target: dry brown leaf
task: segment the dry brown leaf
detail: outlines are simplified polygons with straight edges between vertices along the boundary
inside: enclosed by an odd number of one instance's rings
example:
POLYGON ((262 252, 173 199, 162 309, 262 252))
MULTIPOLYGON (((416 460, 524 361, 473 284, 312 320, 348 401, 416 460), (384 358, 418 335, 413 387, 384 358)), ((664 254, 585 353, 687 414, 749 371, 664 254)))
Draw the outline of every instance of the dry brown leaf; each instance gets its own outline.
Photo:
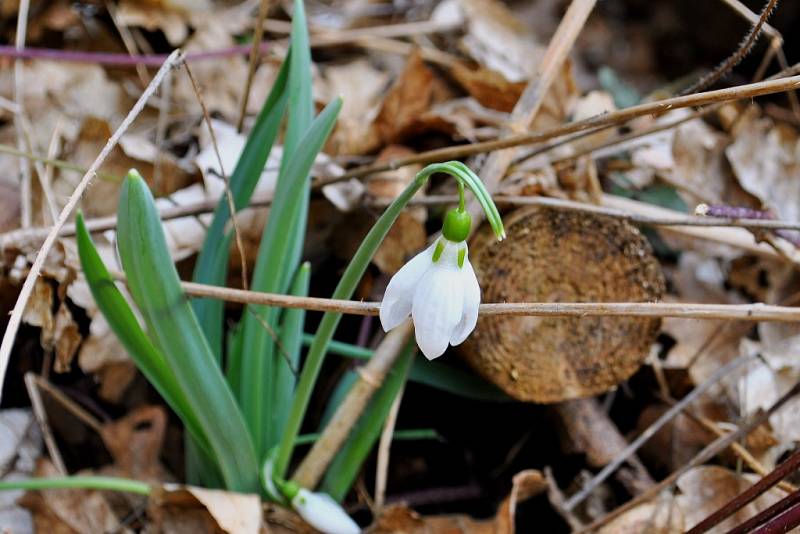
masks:
POLYGON ((520 82, 533 76, 545 49, 532 38, 530 30, 525 28, 508 8, 502 3, 496 0, 447 0, 439 4, 432 15, 432 21, 451 24, 466 23, 465 33, 460 43, 462 48, 481 65, 498 73, 511 82, 520 82))
POLYGON ((324 67, 320 79, 319 88, 315 87, 315 96, 323 101, 329 101, 339 96, 343 97, 343 105, 338 117, 336 127, 326 146, 326 152, 334 155, 341 154, 355 155, 367 153, 377 148, 380 142, 374 122, 382 96, 389 82, 389 74, 377 68, 367 59, 359 59, 345 64, 324 67))
POLYGON ((82 340, 78 325, 74 320, 68 306, 62 300, 55 317, 54 333, 55 351, 54 371, 58 373, 64 373, 69 371, 74 357, 82 340))
MULTIPOLYGON (((190 184, 196 180, 194 174, 183 169, 173 157, 165 153, 161 155, 159 184, 154 183, 154 162, 156 154, 155 147, 142 138, 133 136, 129 143, 128 136, 122 136, 127 140, 112 150, 99 172, 122 179, 130 169, 137 169, 145 179, 156 197, 171 193, 190 184), (125 146, 131 151, 131 155, 126 152, 125 146), (139 159, 139 155, 148 159, 139 159)), ((87 168, 94 160, 111 135, 111 127, 107 121, 89 117, 83 122, 78 139, 70 155, 71 161, 87 168)), ((94 181, 82 199, 81 205, 87 218, 112 215, 116 213, 121 182, 102 178, 94 181)), ((69 198, 81 175, 62 173, 52 186, 57 198, 69 198)))
MULTIPOLYGON (((61 533, 115 532, 126 533, 131 532, 118 519, 101 493, 96 491, 75 489, 58 489, 27 493, 19 502, 32 512, 36 532, 61 533)), ((61 475, 49 461, 41 460, 34 476, 41 477, 51 477, 61 475)))
POLYGON ((735 139, 727 149, 726 154, 740 185, 748 192, 757 197, 764 207, 773 211, 779 218, 791 221, 800 221, 800 148, 800 139, 795 129, 783 124, 775 124, 770 118, 762 118, 758 109, 754 106, 745 114, 734 133, 735 139))
POLYGON ((163 532, 173 534, 201 534, 210 533, 245 534, 258 534, 261 530, 262 514, 260 498, 256 495, 245 494, 173 484, 166 484, 151 497, 151 514, 155 517, 163 532))
POLYGON ((22 318, 23 322, 32 326, 41 328, 40 339, 41 346, 47 349, 52 347, 54 342, 55 320, 53 313, 53 301, 54 297, 51 282, 44 278, 38 278, 22 318))
POLYGON ((418 134, 430 127, 421 118, 434 104, 447 99, 447 91, 444 85, 430 68, 426 66, 419 53, 415 52, 409 57, 404 70, 385 97, 374 123, 381 141, 385 143, 397 143, 412 135, 418 134))
POLYGON ((104 425, 100 433, 103 441, 114 459, 113 471, 118 476, 148 481, 164 480, 165 476, 164 470, 160 463, 159 457, 163 446, 167 422, 167 415, 165 409, 161 406, 144 406, 134 410, 122 418, 104 425))
POLYGON ((395 273, 403 266, 410 255, 419 251, 426 245, 427 235, 423 224, 410 213, 403 212, 398 217, 373 257, 373 262, 383 273, 391 275, 395 273))
POLYGON ((670 495, 654 503, 649 502, 639 505, 624 513, 597 531, 600 534, 680 534, 685 531, 683 513, 670 495))
POLYGON ((203 11, 211 9, 211 3, 207 0, 148 0, 144 2, 131 0, 121 0, 116 13, 116 22, 122 26, 141 27, 150 31, 161 30, 172 46, 180 46, 185 40, 188 34, 188 12, 194 10, 203 11))
POLYGON ((509 82, 501 73, 482 67, 470 68, 458 62, 451 68, 450 73, 461 86, 482 105, 489 108, 505 112, 511 112, 527 84, 524 82, 509 82))
MULTIPOLYGON (((406 186, 413 181, 414 177, 421 169, 421 165, 408 165, 395 170, 386 171, 370 175, 366 181, 367 193, 376 199, 390 201, 397 197, 406 187, 406 186)), ((376 163, 410 156, 416 153, 412 149, 399 145, 388 145, 379 153, 376 159, 376 163)))
POLYGON ((525 470, 514 476, 511 491, 501 505, 495 517, 488 520, 476 520, 464 515, 422 516, 403 505, 392 505, 383 510, 374 523, 366 532, 375 534, 515 534, 515 512, 518 504, 546 490, 547 484, 542 474, 535 470, 525 470))
POLYGON ((20 222, 20 202, 19 189, 17 186, 0 182, 0 234, 19 227, 20 222))
MULTIPOLYGON (((705 518, 752 485, 759 477, 741 476, 730 470, 715 466, 700 466, 689 471, 680 477, 676 484, 682 494, 676 498, 684 514, 686 528, 690 528, 705 518)), ((778 501, 784 495, 778 490, 773 488, 743 508, 708 532, 715 534, 726 532, 732 528, 778 501)))

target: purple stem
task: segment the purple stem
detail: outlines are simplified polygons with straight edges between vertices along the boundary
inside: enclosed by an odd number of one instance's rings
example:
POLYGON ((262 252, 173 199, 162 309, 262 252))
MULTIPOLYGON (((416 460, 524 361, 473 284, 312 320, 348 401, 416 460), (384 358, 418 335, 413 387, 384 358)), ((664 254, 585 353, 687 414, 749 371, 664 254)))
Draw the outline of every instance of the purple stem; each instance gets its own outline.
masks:
MULTIPOLYGON (((6 57, 14 59, 42 59, 81 63, 87 63, 116 66, 133 66, 142 65, 156 67, 161 66, 169 54, 133 55, 121 53, 88 52, 38 48, 26 48, 19 50, 9 45, 0 45, 0 57, 6 57)), ((194 52, 187 52, 185 61, 199 61, 217 59, 249 53, 253 45, 239 45, 232 47, 214 50, 194 52)), ((268 48, 269 43, 265 41, 260 44, 260 51, 265 52, 268 48)))
POLYGON ((744 207, 721 205, 703 205, 702 211, 699 207, 698 210, 699 214, 707 216, 719 218, 740 219, 751 219, 774 220, 774 215, 769 211, 760 210, 744 207))

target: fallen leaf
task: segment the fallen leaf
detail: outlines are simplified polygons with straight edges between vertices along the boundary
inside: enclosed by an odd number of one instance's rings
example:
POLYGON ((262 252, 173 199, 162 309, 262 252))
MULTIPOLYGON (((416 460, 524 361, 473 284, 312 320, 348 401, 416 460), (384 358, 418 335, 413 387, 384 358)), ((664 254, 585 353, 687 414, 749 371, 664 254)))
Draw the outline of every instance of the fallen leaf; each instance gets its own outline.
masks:
POLYGON ((795 129, 781 123, 775 124, 771 119, 761 116, 757 108, 753 107, 742 118, 742 122, 735 131, 735 139, 725 152, 740 185, 759 200, 764 208, 772 210, 779 218, 791 221, 800 221, 800 139, 795 129))
MULTIPOLYGON (((738 475, 734 472, 718 466, 699 466, 685 473, 677 480, 676 484, 681 493, 676 499, 683 511, 686 529, 692 527, 752 485, 759 477, 738 475)), ((784 495, 778 490, 773 488, 707 532, 717 534, 725 532, 778 501, 784 495)))
POLYGON ((55 349, 54 371, 58 373, 64 373, 69 371, 74 357, 82 340, 78 325, 74 320, 68 306, 62 300, 55 317, 54 333, 55 349))
POLYGON ((116 476, 147 481, 156 481, 165 479, 165 473, 159 459, 164 441, 167 422, 167 414, 163 406, 143 406, 132 411, 122 418, 103 425, 100 434, 114 461, 113 471, 116 476))
POLYGON ((174 484, 164 484, 151 498, 151 507, 162 525, 164 532, 178 534, 223 532, 230 534, 259 534, 262 520, 261 502, 259 496, 174 484))
MULTIPOLYGON (((77 489, 55 489, 26 493, 20 500, 20 504, 32 512, 36 532, 61 533, 115 532, 130 533, 129 529, 120 522, 101 493, 97 491, 77 489)), ((61 475, 49 461, 41 460, 34 476, 41 477, 51 477, 61 475)))
MULTIPOLYGON (((5 481, 13 481, 30 477, 35 468, 36 461, 41 453, 41 434, 38 427, 35 423, 31 411, 26 409, 8 409, 0 411, 0 469, 5 475, 1 478, 5 481)), ((33 520, 30 512, 18 504, 17 500, 25 493, 21 490, 0 492, 0 525, 7 531, 14 534, 33 534, 33 520)))
POLYGON ((495 517, 487 520, 476 520, 464 515, 443 515, 423 516, 402 505, 387 506, 365 532, 372 534, 393 534, 397 533, 412 534, 515 534, 515 512, 518 504, 546 490, 547 484, 542 474, 535 470, 526 470, 515 475, 512 482, 512 489, 499 508, 495 517))
POLYGON ((622 514, 597 531, 600 534, 680 534, 685 531, 684 520, 682 509, 676 505, 674 499, 670 496, 659 499, 655 502, 648 502, 641 504, 622 514))
POLYGON ((406 262, 410 255, 419 251, 426 245, 427 235, 423 224, 411 214, 403 212, 398 217, 373 257, 373 262, 383 273, 391 275, 397 272, 406 262))

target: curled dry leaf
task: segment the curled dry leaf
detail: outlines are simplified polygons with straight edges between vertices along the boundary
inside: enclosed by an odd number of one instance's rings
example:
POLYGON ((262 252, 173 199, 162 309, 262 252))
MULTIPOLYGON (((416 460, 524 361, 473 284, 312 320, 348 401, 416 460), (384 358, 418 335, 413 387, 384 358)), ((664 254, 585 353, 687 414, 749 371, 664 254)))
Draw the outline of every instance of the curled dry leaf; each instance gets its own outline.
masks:
MULTIPOLYGON (((681 493, 676 500, 683 512, 686 528, 690 528, 705 518, 752 485, 760 477, 748 475, 741 476, 730 470, 715 466, 699 466, 682 475, 677 481, 677 486, 681 493)), ((713 529, 708 533, 719 534, 725 532, 773 504, 785 495, 780 490, 773 488, 737 512, 732 516, 713 529)))
MULTIPOLYGON (((489 302, 650 302, 660 300, 665 285, 662 273, 649 244, 636 228, 618 219, 529 206, 504 218, 509 239, 498 243, 487 225, 472 239, 470 257, 483 291, 482 300, 489 302)), ((512 396, 521 400, 548 403, 594 395, 608 390, 635 372, 649 353, 659 331, 660 320, 651 318, 591 317, 572 318, 516 317, 479 318, 477 329, 464 344, 464 356, 474 369, 512 396)))
POLYGON ((635 507, 621 515, 597 531, 600 534, 682 534, 685 530, 683 514, 682 509, 675 505, 674 499, 670 496, 665 496, 654 502, 647 502, 635 507))
POLYGON ((218 533, 237 534, 260 534, 262 514, 260 498, 256 495, 245 494, 173 484, 163 484, 151 497, 150 512, 156 520, 162 532, 170 534, 214 534, 218 533))
POLYGON ((392 534, 401 532, 405 534, 515 534, 515 515, 518 504, 545 491, 547 486, 544 476, 538 470, 525 470, 514 476, 511 491, 501 505, 494 518, 487 520, 476 520, 463 515, 422 516, 403 505, 393 505, 384 509, 370 528, 365 531, 371 534, 392 534))
POLYGON ((424 62, 419 53, 415 52, 409 58, 403 71, 384 98, 379 112, 373 124, 380 141, 384 144, 396 143, 429 129, 424 118, 425 113, 435 104, 448 99, 449 95, 445 85, 424 62))
POLYGON ((773 210, 778 218, 793 221, 800 221, 800 140, 795 129, 783 124, 775 124, 771 119, 761 116, 757 107, 753 106, 743 117, 741 123, 734 132, 735 138, 733 142, 726 150, 726 154, 740 185, 759 200, 763 208, 773 210))
POLYGON ((502 3, 496 0, 448 0, 439 4, 432 15, 432 21, 452 24, 465 23, 465 33, 460 42, 461 47, 478 63, 484 67, 498 73, 511 83, 527 80, 535 74, 535 69, 544 53, 544 48, 533 39, 529 30, 523 26, 511 11, 502 3))
POLYGON ((117 23, 123 26, 141 27, 150 31, 161 30, 172 46, 180 46, 185 40, 188 34, 189 12, 193 10, 204 11, 211 8, 211 3, 206 0, 150 0, 146 2, 140 2, 129 0, 122 0, 119 4, 116 15, 117 23))
POLYGON ((122 418, 103 425, 100 434, 104 443, 114 459, 114 467, 110 470, 116 476, 149 481, 164 480, 165 473, 159 459, 163 447, 167 423, 167 414, 163 406, 143 406, 132 411, 122 418))
POLYGON ((64 373, 70 370, 73 359, 82 340, 79 328, 72 315, 66 303, 62 300, 55 317, 54 333, 55 353, 54 370, 59 373, 64 373))

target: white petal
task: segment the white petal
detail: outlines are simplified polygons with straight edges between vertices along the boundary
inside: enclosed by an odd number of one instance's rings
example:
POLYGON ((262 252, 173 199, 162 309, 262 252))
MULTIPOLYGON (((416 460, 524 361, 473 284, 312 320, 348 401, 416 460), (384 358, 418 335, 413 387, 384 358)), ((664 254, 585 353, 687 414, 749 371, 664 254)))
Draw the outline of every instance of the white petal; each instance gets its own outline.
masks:
POLYGON ((413 300, 412 313, 417 343, 425 356, 429 359, 433 359, 443 354, 447 347, 453 331, 461 318, 463 305, 463 292, 461 291, 460 274, 456 264, 445 260, 444 255, 432 268, 427 271, 418 285, 413 300))
POLYGON ((411 312, 413 298, 416 286, 424 274, 432 265, 432 258, 435 247, 435 243, 418 254, 402 267, 391 279, 386 289, 380 308, 380 319, 384 331, 389 331, 403 322, 411 312))
POLYGON ((305 521, 318 530, 326 534, 359 534, 362 530, 346 513, 341 506, 328 495, 323 493, 314 493, 305 489, 301 489, 292 500, 292 506, 305 521))
POLYGON ((470 261, 466 258, 461 273, 461 281, 463 293, 463 301, 462 316, 460 321, 452 333, 450 340, 450 344, 454 346, 458 345, 464 341, 475 328, 477 321, 480 302, 480 287, 470 261))

